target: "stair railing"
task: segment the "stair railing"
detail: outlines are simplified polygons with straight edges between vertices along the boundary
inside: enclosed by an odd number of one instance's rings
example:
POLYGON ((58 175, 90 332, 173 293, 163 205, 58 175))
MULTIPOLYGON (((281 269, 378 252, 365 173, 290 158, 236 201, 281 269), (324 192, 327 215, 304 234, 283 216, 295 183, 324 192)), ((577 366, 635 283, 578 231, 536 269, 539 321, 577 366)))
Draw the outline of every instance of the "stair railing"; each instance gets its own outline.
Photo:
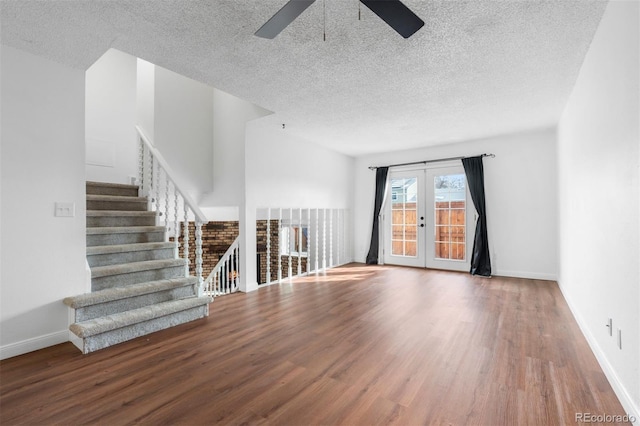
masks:
POLYGON ((232 293, 238 291, 239 275, 239 237, 237 237, 228 249, 222 256, 218 262, 204 282, 204 294, 214 297, 232 293))
POLYGON ((185 276, 189 276, 189 221, 193 219, 195 223, 195 274, 198 280, 198 295, 204 295, 204 283, 202 273, 202 225, 207 222, 206 217, 186 191, 181 189, 175 178, 175 174, 166 161, 140 126, 136 126, 139 139, 139 158, 138 183, 140 196, 148 197, 150 209, 156 212, 156 221, 157 225, 164 224, 166 238, 172 235, 175 243, 175 256, 180 258, 179 247, 180 228, 182 228, 183 246, 183 252, 182 256, 186 261, 185 276))

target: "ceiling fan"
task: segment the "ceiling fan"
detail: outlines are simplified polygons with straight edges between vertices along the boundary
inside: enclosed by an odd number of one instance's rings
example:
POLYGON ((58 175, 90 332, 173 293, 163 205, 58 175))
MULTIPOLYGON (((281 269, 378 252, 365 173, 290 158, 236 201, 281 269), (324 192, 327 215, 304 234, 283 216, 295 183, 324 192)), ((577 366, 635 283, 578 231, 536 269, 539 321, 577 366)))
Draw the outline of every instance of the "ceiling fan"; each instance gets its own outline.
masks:
MULTIPOLYGON (((425 23, 399 0, 359 0, 366 6, 390 26, 404 38, 408 38, 421 28, 425 23)), ((290 0, 257 31, 254 35, 264 38, 273 39, 311 5, 317 0, 290 0)))

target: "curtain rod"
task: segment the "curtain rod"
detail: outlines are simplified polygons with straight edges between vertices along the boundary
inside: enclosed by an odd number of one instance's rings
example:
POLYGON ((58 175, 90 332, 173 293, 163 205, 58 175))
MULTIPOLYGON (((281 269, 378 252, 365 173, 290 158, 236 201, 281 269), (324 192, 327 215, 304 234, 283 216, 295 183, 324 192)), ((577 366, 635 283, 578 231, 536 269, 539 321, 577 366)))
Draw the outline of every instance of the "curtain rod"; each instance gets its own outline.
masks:
MULTIPOLYGON (((387 166, 386 167, 395 167, 411 165, 420 164, 425 164, 437 162, 442 162, 446 161, 459 160, 466 158, 470 158, 474 156, 469 157, 465 156, 461 156, 457 157, 454 157, 438 159, 413 162, 403 163, 399 164, 395 164, 387 166)), ((495 154, 489 154, 485 153, 480 156, 485 157, 495 158, 495 154)), ((370 166, 369 169, 374 170, 380 167, 384 167, 386 166, 370 166)))

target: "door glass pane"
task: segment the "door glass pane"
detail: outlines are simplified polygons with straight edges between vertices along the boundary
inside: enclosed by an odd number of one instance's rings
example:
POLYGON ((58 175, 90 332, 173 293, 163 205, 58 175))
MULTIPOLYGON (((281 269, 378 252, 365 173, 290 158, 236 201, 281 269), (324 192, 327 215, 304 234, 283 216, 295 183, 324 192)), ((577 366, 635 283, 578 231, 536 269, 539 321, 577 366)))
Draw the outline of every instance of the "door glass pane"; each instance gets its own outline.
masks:
POLYGON ((417 257, 417 199, 418 195, 417 180, 416 176, 409 178, 392 178, 390 181, 391 187, 392 225, 391 246, 393 255, 400 256, 417 257))
POLYGON ((465 233, 466 219, 466 180, 464 174, 448 174, 434 177, 434 198, 435 217, 434 230, 435 257, 440 260, 466 260, 466 237, 465 233))

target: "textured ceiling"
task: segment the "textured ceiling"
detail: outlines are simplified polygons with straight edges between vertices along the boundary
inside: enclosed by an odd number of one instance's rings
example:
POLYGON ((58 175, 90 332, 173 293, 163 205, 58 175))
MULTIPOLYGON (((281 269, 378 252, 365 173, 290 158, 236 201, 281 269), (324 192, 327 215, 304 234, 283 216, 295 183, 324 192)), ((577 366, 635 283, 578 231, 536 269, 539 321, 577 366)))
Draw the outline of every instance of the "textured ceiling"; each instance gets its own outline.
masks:
POLYGON ((485 1, 443 1, 403 0, 406 5, 425 21, 425 26, 406 41, 363 5, 358 21, 359 0, 318 0, 274 40, 265 40, 252 34, 288 0, 176 0, 57 0, 53 1, 1 0, 1 42, 85 70, 109 48, 116 48, 248 100, 276 113, 271 123, 287 123, 286 131, 350 155, 358 155, 439 144, 555 125, 561 112, 606 5, 605 1, 485 1))

